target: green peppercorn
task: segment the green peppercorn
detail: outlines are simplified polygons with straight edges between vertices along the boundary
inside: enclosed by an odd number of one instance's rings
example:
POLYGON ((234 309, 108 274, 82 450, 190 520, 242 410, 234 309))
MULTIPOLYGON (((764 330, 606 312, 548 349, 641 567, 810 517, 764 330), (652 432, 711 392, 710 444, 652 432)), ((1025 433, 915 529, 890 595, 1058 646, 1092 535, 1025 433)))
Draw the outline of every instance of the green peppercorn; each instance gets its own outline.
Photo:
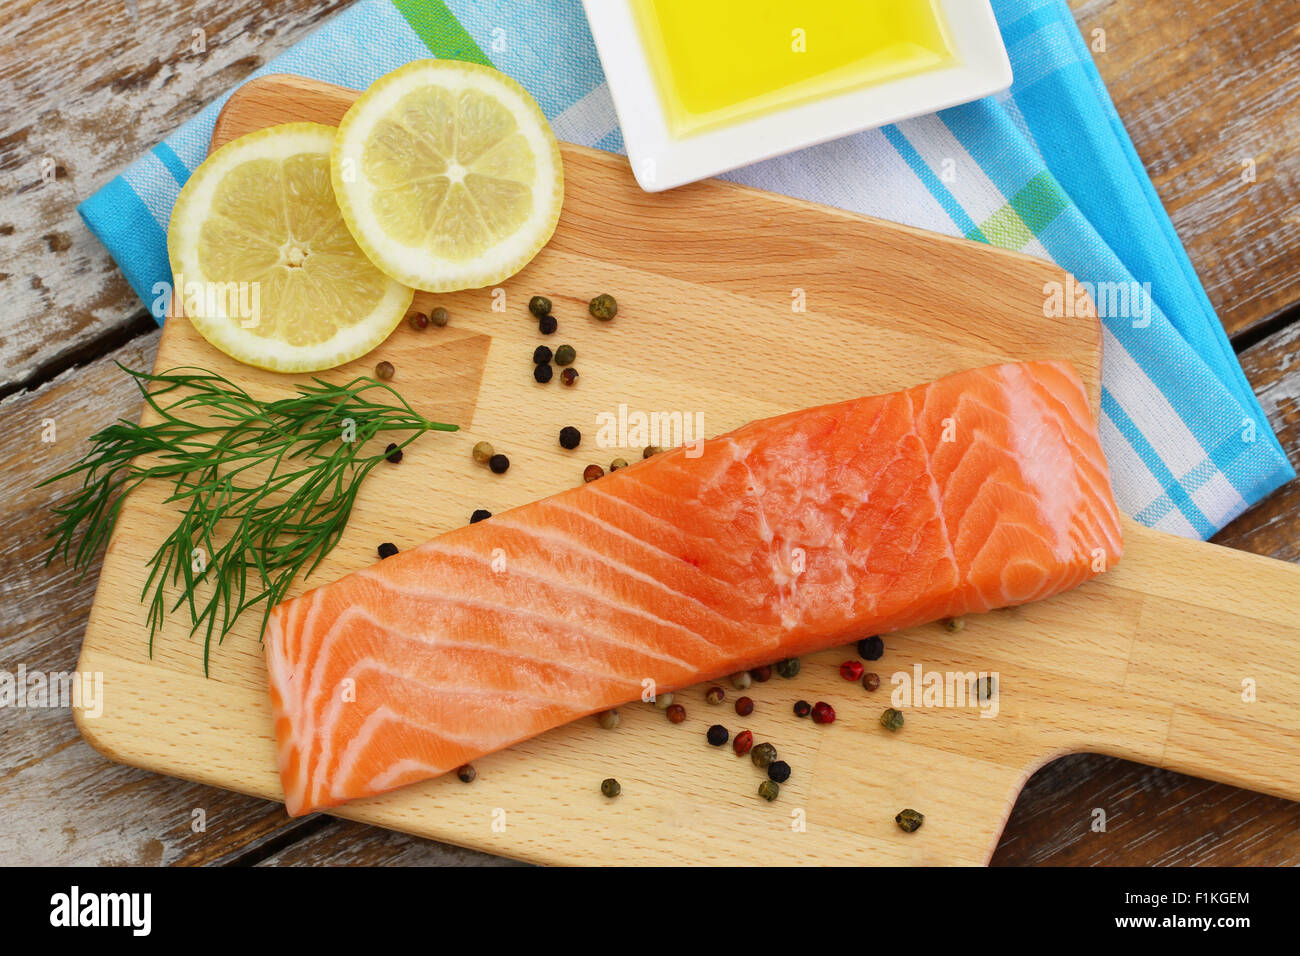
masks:
POLYGON ((488 464, 491 471, 496 474, 503 474, 510 468, 510 462, 507 456, 503 454, 495 454, 490 457, 488 464))
POLYGON ((791 769, 788 763, 782 760, 774 760, 768 765, 767 770, 769 779, 777 783, 782 783, 788 780, 791 773, 791 769))
POLYGON ((768 802, 774 801, 778 798, 780 789, 779 784, 770 780, 764 780, 759 784, 758 791, 758 795, 768 802))
POLYGON ((917 811, 909 808, 901 811, 895 818, 897 824, 903 831, 909 833, 914 832, 921 827, 924 819, 924 815, 917 811))
POLYGON ((571 345, 565 344, 558 347, 554 353, 554 360, 557 365, 564 366, 570 365, 576 358, 576 351, 571 345))
POLYGON ((752 684, 752 677, 748 671, 743 671, 731 676, 730 680, 734 688, 740 690, 747 690, 752 684))
POLYGON ((467 764, 460 767, 457 771, 457 775, 460 780, 465 783, 469 783, 476 779, 476 770, 471 764, 467 764))
POLYGON ((671 706, 674 700, 674 694, 670 692, 666 692, 661 694, 657 694, 653 702, 656 708, 664 710, 671 706))
POLYGON ((623 458, 616 458, 611 462, 609 470, 612 472, 630 466, 627 460, 623 458))
POLYGON ((591 464, 584 469, 583 476, 583 481, 589 483, 603 477, 604 471, 599 465, 591 464))
POLYGON ((473 446, 472 455, 475 461, 481 464, 486 464, 494 456, 494 449, 491 443, 484 441, 480 441, 473 446))
POLYGON ((708 689, 705 696, 706 702, 712 705, 720 704, 725 698, 725 692, 723 688, 715 685, 708 689))
POLYGON ((617 797, 621 792, 621 786, 617 780, 613 778, 607 778, 601 782, 600 791, 606 797, 611 799, 617 797))
POLYGON ((882 726, 891 731, 897 731, 903 726, 904 720, 903 714, 898 710, 893 708, 889 708, 884 710, 880 718, 880 722, 882 726))
POLYGON ((765 769, 769 767, 771 763, 777 759, 777 751, 774 745, 765 742, 755 746, 750 753, 753 764, 761 769, 765 769))
POLYGON ((943 623, 945 628, 949 632, 954 633, 963 630, 965 625, 964 618, 958 617, 944 619, 943 623))
POLYGON ((577 383, 579 376, 578 372, 575 368, 569 367, 562 370, 560 376, 561 383, 567 387, 573 387, 577 383))
POLYGON ((589 311, 592 316, 602 321, 612 320, 618 313, 618 304, 614 297, 608 294, 601 294, 589 301, 589 311))
POLYGON ((598 721, 602 729, 611 730, 617 727, 620 721, 620 716, 617 710, 613 709, 601 712, 598 716, 598 721))
POLYGON ((538 319, 550 314, 552 310, 552 303, 550 299, 543 296, 532 296, 529 301, 528 308, 531 314, 538 319))
POLYGON ((565 426, 560 430, 558 438, 560 445, 567 450, 571 450, 577 448, 581 441, 581 433, 576 427, 570 426, 565 426))
POLYGON ((449 314, 446 308, 440 306, 434 308, 430 313, 430 323, 437 327, 445 327, 449 321, 449 314))
POLYGON ((776 665, 776 671, 782 678, 791 679, 795 677, 799 674, 801 667, 800 662, 798 658, 789 658, 779 661, 776 665))
POLYGON ((414 311, 407 315, 407 321, 411 328, 418 331, 426 330, 430 323, 429 316, 422 312, 414 311))
POLYGON ((394 377, 395 371, 393 364, 387 361, 380 361, 375 368, 375 373, 377 378, 385 381, 390 380, 394 377))

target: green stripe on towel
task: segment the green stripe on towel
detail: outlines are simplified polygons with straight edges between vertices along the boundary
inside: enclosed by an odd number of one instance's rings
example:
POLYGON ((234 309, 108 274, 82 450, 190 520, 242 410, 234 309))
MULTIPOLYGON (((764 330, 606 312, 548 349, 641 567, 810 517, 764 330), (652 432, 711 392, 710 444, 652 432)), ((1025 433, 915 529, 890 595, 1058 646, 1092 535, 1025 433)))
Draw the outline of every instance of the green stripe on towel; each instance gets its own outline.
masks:
POLYGON ((435 57, 442 59, 452 59, 477 63, 488 66, 494 66, 471 36, 441 0, 393 0, 394 5, 435 57))

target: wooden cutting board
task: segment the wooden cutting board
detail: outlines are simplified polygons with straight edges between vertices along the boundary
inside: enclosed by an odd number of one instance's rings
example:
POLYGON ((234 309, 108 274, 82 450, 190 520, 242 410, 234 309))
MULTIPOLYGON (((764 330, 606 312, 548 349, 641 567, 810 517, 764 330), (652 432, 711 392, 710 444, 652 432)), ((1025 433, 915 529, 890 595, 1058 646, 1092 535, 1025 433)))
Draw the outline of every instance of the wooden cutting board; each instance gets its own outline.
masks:
MULTIPOLYGON (((1300 569, 1280 562, 1158 533, 1128 522, 1125 560, 1107 575, 1055 600, 969 619, 959 634, 934 624, 887 637, 880 690, 871 693, 838 677, 844 647, 807 658, 799 678, 753 685, 755 712, 742 721, 728 703, 711 708, 699 686, 679 693, 690 717, 674 726, 649 704, 629 704, 612 732, 587 719, 479 761, 473 785, 448 777, 340 808, 338 815, 526 860, 557 863, 985 863, 1024 780, 1042 763, 1070 751, 1100 752, 1300 799, 1300 569), (998 673, 998 714, 988 718, 972 707, 907 707, 903 731, 892 735, 878 725, 895 676, 917 668, 924 674, 998 673), (704 729, 716 721, 774 743, 794 771, 775 804, 756 797, 760 774, 750 761, 704 743, 704 729), (839 720, 826 728, 791 715, 799 698, 832 702, 839 720), (927 815, 921 831, 903 834, 893 816, 907 806, 927 815), (597 790, 609 775, 622 781, 622 797, 608 802, 597 790)), ((406 548, 466 522, 476 507, 499 511, 574 485, 589 462, 607 465, 615 450, 560 452, 555 435, 567 423, 592 432, 600 410, 701 411, 710 435, 779 412, 908 386, 962 369, 1008 359, 1069 358, 1098 395, 1101 338, 1095 322, 1043 317, 1044 284, 1066 278, 1052 264, 714 180, 651 196, 637 189, 623 158, 565 144, 566 202, 555 238, 525 271, 494 290, 417 297, 417 306, 448 308, 451 324, 419 333, 403 325, 374 353, 330 374, 344 380, 388 359, 402 394, 429 418, 461 424, 458 434, 426 434, 364 486, 346 536, 308 583, 319 584, 371 563, 382 540, 406 548), (530 294, 549 295, 561 326, 545 343, 575 345, 581 378, 575 389, 533 383, 531 351, 543 341, 525 308, 530 294), (511 456, 512 468, 499 478, 472 464, 469 448, 483 438, 511 456), (621 302, 618 319, 603 325, 585 315, 586 300, 607 290, 621 302)), ((79 667, 104 676, 103 714, 78 713, 78 725, 91 744, 116 761, 280 800, 265 673, 254 615, 247 617, 214 654, 211 677, 202 676, 200 645, 175 614, 149 656, 141 591, 145 562, 165 535, 170 515, 159 488, 143 488, 127 503, 106 555, 79 667)), ((291 76, 250 81, 233 96, 216 124, 214 146, 265 125, 296 120, 336 123, 356 93, 291 76)), ((296 379, 241 366, 214 351, 179 317, 164 328, 156 368, 195 364, 220 371, 263 397, 285 394, 296 379)), ((1094 824, 1094 807, 1078 806, 1079 832, 1094 824)))

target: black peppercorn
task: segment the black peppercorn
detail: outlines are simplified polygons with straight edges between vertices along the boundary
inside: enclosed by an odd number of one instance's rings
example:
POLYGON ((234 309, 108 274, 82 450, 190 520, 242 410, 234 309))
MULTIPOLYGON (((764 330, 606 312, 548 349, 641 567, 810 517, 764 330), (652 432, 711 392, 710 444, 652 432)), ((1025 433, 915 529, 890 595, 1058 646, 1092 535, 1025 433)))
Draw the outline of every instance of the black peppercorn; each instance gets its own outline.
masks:
POLYGON ((726 743, 729 737, 729 733, 725 727, 721 725, 712 725, 707 732, 707 739, 710 744, 714 746, 721 746, 726 743))
POLYGON ((576 427, 570 426, 564 426, 559 433, 559 442, 562 447, 569 450, 577 448, 581 441, 581 433, 576 427))

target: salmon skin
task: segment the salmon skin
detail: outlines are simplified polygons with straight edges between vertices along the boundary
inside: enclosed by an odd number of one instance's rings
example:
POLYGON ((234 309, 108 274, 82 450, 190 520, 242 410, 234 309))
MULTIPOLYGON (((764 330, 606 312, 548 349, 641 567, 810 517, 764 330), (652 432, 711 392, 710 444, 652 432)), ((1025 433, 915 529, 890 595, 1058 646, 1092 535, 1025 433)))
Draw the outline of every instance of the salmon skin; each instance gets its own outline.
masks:
POLYGON ((431 778, 577 718, 641 698, 647 686, 662 692, 891 630, 1050 597, 1114 565, 1123 552, 1119 519, 1086 391, 1072 366, 1038 362, 978 368, 897 393, 854 400, 757 421, 692 448, 676 448, 596 481, 463 527, 275 607, 265 637, 279 761, 287 808, 295 816, 431 778))

